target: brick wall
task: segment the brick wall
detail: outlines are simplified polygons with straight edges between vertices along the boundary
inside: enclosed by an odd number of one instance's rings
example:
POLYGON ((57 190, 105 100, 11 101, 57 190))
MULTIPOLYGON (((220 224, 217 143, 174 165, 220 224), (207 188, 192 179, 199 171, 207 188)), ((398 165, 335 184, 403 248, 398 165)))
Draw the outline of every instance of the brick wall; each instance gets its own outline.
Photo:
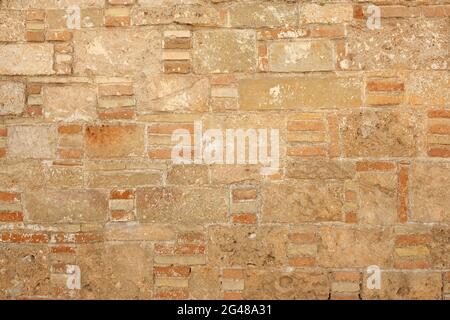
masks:
POLYGON ((0 298, 268 299, 448 299, 450 295, 450 137, 449 60, 450 6, 447 0, 408 1, 194 0, 1 0, 0 9, 0 298), (280 168, 275 174, 264 176, 255 164, 174 164, 171 160, 172 132, 179 128, 193 134, 194 121, 202 121, 204 128, 278 128, 280 135, 280 168), (372 290, 366 285, 369 265, 381 268, 381 288, 372 290), (369 28, 370 4, 376 4, 381 11, 380 29, 369 28))

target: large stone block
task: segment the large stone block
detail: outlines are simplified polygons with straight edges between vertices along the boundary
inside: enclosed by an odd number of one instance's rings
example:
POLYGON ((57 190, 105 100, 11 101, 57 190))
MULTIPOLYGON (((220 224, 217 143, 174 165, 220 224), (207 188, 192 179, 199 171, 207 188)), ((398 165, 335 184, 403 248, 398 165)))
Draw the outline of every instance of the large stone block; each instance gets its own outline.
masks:
POLYGON ((246 266, 273 267, 285 265, 287 261, 286 251, 287 229, 284 227, 273 227, 267 226, 256 229, 255 227, 225 226, 213 226, 209 230, 210 241, 208 247, 208 260, 212 265, 221 267, 228 266, 246 266))
POLYGON ((262 188, 262 219, 266 222, 288 222, 290 223, 328 221, 338 221, 342 219, 342 209, 343 203, 342 199, 343 193, 343 189, 342 184, 333 183, 324 185, 308 184, 297 185, 283 184, 271 184, 267 185, 262 188))
POLYGON ((305 271, 297 270, 289 272, 285 272, 276 270, 258 269, 250 269, 247 273, 243 295, 245 299, 275 300, 280 299, 296 300, 301 299, 328 299, 330 287, 329 286, 328 277, 326 272, 305 271))
POLYGON ((25 12, 17 10, 0 10, 0 42, 19 41, 23 41, 25 36, 25 12))
POLYGON ((48 126, 32 126, 24 125, 22 126, 13 126, 8 129, 7 143, 8 149, 8 156, 14 158, 51 158, 55 156, 57 139, 56 128, 48 126))
POLYGON ((83 30, 74 34, 74 47, 77 57, 74 62, 74 73, 80 75, 96 74, 97 75, 117 75, 138 74, 142 73, 146 75, 158 73, 160 69, 159 59, 160 60, 161 37, 159 32, 153 29, 140 29, 136 30, 122 29, 110 29, 106 30, 83 30))
POLYGON ((21 114, 24 108, 25 100, 25 86, 23 83, 19 82, 0 81, 0 115, 16 115, 21 114))
POLYGON ((344 125, 341 127, 343 143, 343 149, 346 156, 351 157, 378 157, 389 156, 393 157, 410 156, 416 155, 417 151, 417 136, 416 121, 411 112, 389 111, 363 111, 361 112, 355 112, 343 118, 344 125))
POLYGON ((363 299, 402 300, 409 299, 441 299, 442 291, 442 280, 441 273, 437 272, 425 272, 403 271, 399 272, 393 271, 382 271, 381 276, 381 288, 378 290, 372 289, 368 289, 366 284, 367 280, 367 275, 363 280, 362 292, 361 295, 363 299))
POLYGON ((44 296, 49 293, 50 265, 49 264, 49 248, 41 245, 28 245, 24 246, 10 245, 2 245, 0 248, 0 261, 1 265, 0 274, 0 297, 6 298, 33 297, 44 296))
POLYGON ((297 41, 295 42, 275 42, 270 44, 269 49, 269 67, 271 71, 278 72, 294 72, 317 71, 325 71, 334 69, 333 44, 329 41, 297 41))
POLYGON ((191 187, 182 188, 178 187, 155 187, 153 188, 142 188, 138 189, 136 202, 137 210, 137 216, 140 221, 151 222, 157 221, 167 223, 201 223, 224 222, 226 218, 228 199, 228 192, 226 188, 216 187, 207 188, 191 187))
POLYGON ((353 19, 353 8, 351 4, 324 4, 326 5, 311 3, 303 3, 299 5, 300 24, 319 23, 339 23, 348 22, 353 19))
POLYGON ((411 220, 419 222, 439 222, 448 223, 450 220, 450 187, 450 165, 445 163, 430 163, 418 162, 413 164, 411 174, 411 201, 412 205, 411 214, 411 220))
POLYGON ((230 25, 233 27, 259 28, 266 27, 282 27, 297 26, 297 10, 296 6, 291 4, 273 3, 268 4, 264 3, 252 2, 254 3, 237 3, 230 7, 229 13, 230 17, 230 25))
POLYGON ((361 223, 377 225, 391 225, 397 222, 397 210, 398 194, 397 190, 398 180, 398 175, 394 172, 365 172, 360 174, 358 182, 359 182, 360 200, 360 207, 358 219, 361 223))
POLYGON ((322 267, 345 268, 355 267, 366 268, 371 265, 376 265, 380 267, 390 267, 392 264, 393 242, 393 236, 392 229, 388 228, 377 228, 361 227, 363 228, 332 226, 322 226, 319 230, 321 240, 318 249, 317 264, 322 267))
POLYGON ((200 77, 163 75, 163 76, 150 77, 145 79, 136 86, 136 96, 137 108, 140 113, 148 113, 162 111, 171 112, 175 111, 180 112, 203 112, 208 110, 209 94, 209 82, 207 78, 200 77))
POLYGON ((193 63, 194 71, 201 74, 208 73, 252 72, 256 70, 257 63, 256 54, 256 35, 254 31, 242 30, 219 30, 215 31, 198 31, 193 34, 193 63))
POLYGON ((362 84, 360 79, 356 78, 320 77, 263 77, 265 78, 248 79, 244 79, 239 82, 239 98, 240 108, 244 110, 288 110, 302 108, 343 108, 360 107, 362 104, 362 84))
POLYGON ((96 110, 97 100, 96 89, 94 86, 86 85, 71 85, 69 86, 45 86, 43 91, 44 103, 45 117, 50 120, 79 121, 88 121, 96 119, 96 110))
POLYGON ((53 65, 53 45, 49 43, 35 44, 28 43, 26 44, 0 44, 0 61, 3 61, 0 65, 0 75, 47 75, 54 74, 53 65))
POLYGON ((109 158, 132 157, 142 156, 144 151, 144 127, 133 124, 127 125, 95 125, 87 127, 85 136, 86 148, 86 155, 90 158, 109 158))
POLYGON ((449 55, 448 46, 449 44, 448 35, 450 31, 450 26, 447 19, 382 19, 382 28, 378 29, 369 29, 366 24, 365 20, 360 23, 350 25, 348 29, 348 48, 353 60, 354 66, 359 69, 371 70, 390 69, 430 69, 435 70, 440 69, 444 70, 448 68, 448 59, 449 55))
POLYGON ((44 223, 85 223, 102 222, 106 221, 108 209, 108 197, 106 193, 95 190, 43 190, 25 193, 24 197, 25 207, 27 211, 27 215, 26 219, 31 222, 44 223))

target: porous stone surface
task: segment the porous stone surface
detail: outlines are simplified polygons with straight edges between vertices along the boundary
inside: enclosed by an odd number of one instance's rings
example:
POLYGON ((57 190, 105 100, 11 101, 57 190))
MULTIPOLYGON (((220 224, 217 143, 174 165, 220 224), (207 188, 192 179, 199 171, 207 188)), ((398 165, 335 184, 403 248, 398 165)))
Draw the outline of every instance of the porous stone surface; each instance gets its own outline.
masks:
POLYGON ((450 299, 450 142, 449 1, 440 0, 315 1, 300 0, 0 0, 0 299, 450 299))

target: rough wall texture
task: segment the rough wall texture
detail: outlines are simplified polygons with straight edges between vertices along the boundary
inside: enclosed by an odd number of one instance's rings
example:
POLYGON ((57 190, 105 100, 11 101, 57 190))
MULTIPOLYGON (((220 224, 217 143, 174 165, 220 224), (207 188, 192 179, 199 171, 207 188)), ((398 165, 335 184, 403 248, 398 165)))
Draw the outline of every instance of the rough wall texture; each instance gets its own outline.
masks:
POLYGON ((372 0, 381 11, 380 28, 369 28, 369 1, 131 0, 1 0, 0 13, 0 298, 272 299, 380 299, 415 298, 444 299, 450 297, 450 141, 449 62, 450 6, 449 0, 372 0), (276 174, 261 176, 258 164, 175 164, 171 161, 172 131, 182 128, 192 133, 194 121, 201 120, 205 128, 279 128, 280 168, 276 174), (382 270, 380 289, 368 289, 366 267, 374 264, 382 270), (80 8, 79 29, 73 14, 72 4, 80 8))

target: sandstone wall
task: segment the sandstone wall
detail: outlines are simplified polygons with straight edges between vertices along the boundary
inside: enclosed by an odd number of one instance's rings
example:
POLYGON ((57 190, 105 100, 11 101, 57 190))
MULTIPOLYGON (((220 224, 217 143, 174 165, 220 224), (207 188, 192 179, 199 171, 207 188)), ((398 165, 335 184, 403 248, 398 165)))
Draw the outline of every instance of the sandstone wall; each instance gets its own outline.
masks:
POLYGON ((444 0, 303 1, 297 0, 0 0, 0 298, 267 299, 444 299, 450 297, 450 132, 449 67, 450 1, 444 0), (261 176, 259 165, 229 164, 174 165, 171 160, 171 133, 176 129, 193 130, 193 121, 202 121, 205 128, 274 128, 280 131, 280 169, 275 175, 261 176), (381 269, 381 289, 368 289, 366 268, 374 264, 381 269), (381 9, 381 28, 368 28, 370 3, 381 9), (79 7, 79 28, 72 25, 72 11, 79 7))

